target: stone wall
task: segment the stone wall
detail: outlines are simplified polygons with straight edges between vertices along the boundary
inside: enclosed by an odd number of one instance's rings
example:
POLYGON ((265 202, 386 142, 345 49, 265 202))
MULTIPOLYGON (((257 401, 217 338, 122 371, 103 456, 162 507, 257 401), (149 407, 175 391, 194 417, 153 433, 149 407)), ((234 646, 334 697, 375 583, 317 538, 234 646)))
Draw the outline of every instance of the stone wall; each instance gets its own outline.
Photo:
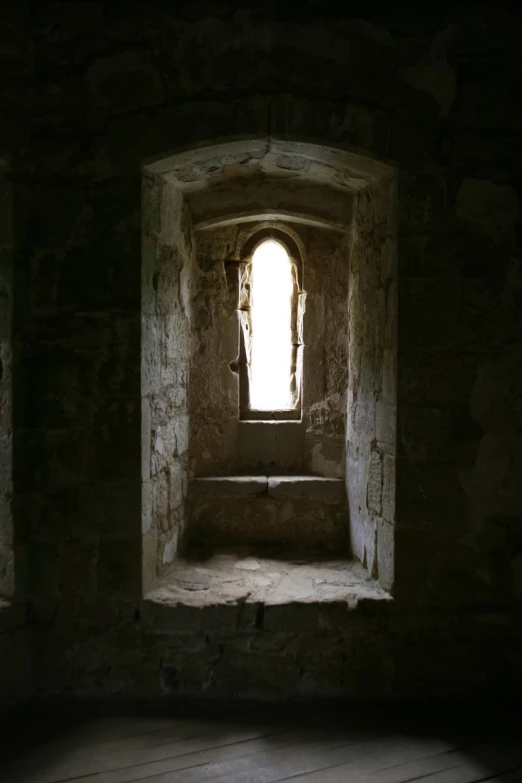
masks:
POLYGON ((346 477, 353 554, 363 563, 382 586, 389 590, 394 587, 394 562, 397 390, 397 297, 396 180, 388 179, 358 195, 354 209, 350 248, 348 371, 348 425, 346 445, 347 464, 346 477))
POLYGON ((12 443, 13 439, 12 350, 12 331, 13 307, 12 272, 14 247, 13 226, 13 184, 9 179, 6 166, 0 168, 0 303, 0 599, 6 600, 12 598, 15 592, 14 569, 14 534, 11 502, 12 498, 12 443))
POLYGON ((18 301, 15 278, 16 266, 25 265, 26 227, 26 178, 27 174, 29 86, 32 75, 31 41, 27 11, 23 4, 4 4, 0 10, 0 39, 2 43, 0 55, 0 101, 2 116, 0 131, 0 710, 25 698, 31 689, 31 643, 27 621, 27 607, 25 600, 26 575, 23 527, 14 524, 13 482, 13 452, 16 447, 13 435, 20 411, 17 385, 16 342, 23 310, 18 301))
POLYGON ((173 186, 162 179, 149 174, 144 177, 143 198, 142 300, 142 369, 141 373, 142 411, 142 480, 143 583, 145 591, 153 585, 156 577, 176 556, 186 521, 188 489, 189 399, 191 322, 192 238, 188 212, 182 196, 173 186))
POLYGON ((20 339, 20 414, 15 455, 16 527, 26 539, 37 691, 46 693, 259 695, 276 698, 317 694, 364 696, 437 694, 514 688, 522 670, 520 466, 521 277, 519 203, 522 166, 518 101, 521 85, 520 12, 501 13, 494 5, 431 12, 394 9, 347 19, 342 7, 301 1, 277 11, 271 3, 126 3, 40 3, 32 18, 35 67, 30 189, 30 252, 15 269, 25 314, 20 339), (168 631, 159 630, 134 595, 140 571, 140 165, 144 159, 196 141, 267 134, 317 140, 386 157, 398 167, 399 248, 398 437, 394 606, 381 614, 368 607, 311 617, 302 606, 289 617, 273 608, 261 624, 236 606, 188 618, 180 612, 168 631))

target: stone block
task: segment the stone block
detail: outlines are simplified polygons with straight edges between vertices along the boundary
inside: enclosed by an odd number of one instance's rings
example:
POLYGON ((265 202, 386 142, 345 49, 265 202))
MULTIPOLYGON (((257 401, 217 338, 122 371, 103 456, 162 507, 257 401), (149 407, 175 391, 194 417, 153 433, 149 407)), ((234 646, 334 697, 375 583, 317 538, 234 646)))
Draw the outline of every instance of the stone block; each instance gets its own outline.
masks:
POLYGON ((402 305, 398 314, 399 319, 398 330, 399 350, 417 347, 442 347, 447 348, 455 344, 459 313, 461 293, 459 286, 448 286, 446 279, 439 278, 428 280, 403 281, 399 283, 399 299, 402 305), (439 306, 442 300, 445 307, 439 306))
POLYGON ((221 475, 232 472, 237 462, 237 444, 239 423, 236 415, 221 421, 212 419, 200 421, 191 420, 190 454, 192 469, 196 475, 221 475))
POLYGON ((264 476, 229 476, 225 477, 202 477, 193 479, 191 483, 191 490, 194 498, 205 497, 219 498, 222 497, 237 497, 266 494, 268 485, 268 477, 264 476))
POLYGON ((144 600, 141 605, 142 609, 143 626, 156 635, 192 634, 196 632, 202 632, 206 634, 218 632, 223 633, 234 633, 238 619, 239 605, 232 605, 208 606, 199 608, 183 606, 173 606, 161 603, 161 598, 155 595, 154 600, 144 600))
POLYGON ((13 469, 12 461, 13 457, 13 439, 11 433, 0 431, 0 485, 2 494, 11 494, 13 487, 12 471, 13 469))
POLYGON ((218 545, 222 543, 259 542, 271 542, 279 540, 281 534, 277 501, 262 497, 253 499, 248 504, 244 502, 240 504, 234 498, 202 499, 192 505, 192 517, 190 521, 188 533, 190 540, 196 543, 218 545))
POLYGON ((373 449, 370 456, 368 482, 366 492, 366 499, 369 510, 380 517, 382 509, 383 459, 383 455, 378 449, 373 449))
POLYGON ((26 548, 27 582, 27 593, 34 599, 42 599, 46 601, 56 600, 60 591, 60 577, 62 561, 63 545, 59 544, 41 542, 28 544, 26 548))
POLYGON ((145 595, 151 590, 155 588, 158 572, 158 537, 156 528, 152 528, 145 533, 142 538, 142 594, 145 595))
POLYGON ((52 186, 47 185, 35 185, 30 190, 30 200, 28 206, 28 226, 34 246, 45 248, 59 248, 67 245, 87 236, 92 232, 92 212, 89 208, 89 193, 85 188, 66 185, 52 186))
POLYGON ((427 531, 411 529, 400 528, 395 530, 395 552, 394 556, 395 564, 394 594, 397 601, 400 601, 402 605, 418 605, 423 603, 426 599, 429 588, 435 557, 432 545, 432 537, 427 531))
POLYGON ((10 245, 13 241, 14 230, 13 201, 14 185, 2 177, 0 177, 0 213, 2 217, 0 220, 0 245, 10 245))
POLYGON ((261 468, 265 466, 270 468, 271 472, 279 468, 286 469, 290 466, 296 467, 300 465, 302 459, 304 430, 301 422, 272 422, 259 421, 253 422, 241 421, 239 425, 238 440, 238 458, 248 470, 248 466, 261 468))
POLYGON ((97 592, 97 567, 99 552, 96 539, 84 541, 69 541, 65 543, 61 560, 61 571, 60 588, 65 602, 75 604, 93 599, 97 592))
POLYGON ((152 526, 163 532, 171 530, 176 520, 178 511, 182 505, 186 495, 187 482, 184 472, 178 464, 173 471, 169 468, 155 476, 151 483, 152 487, 151 491, 153 508, 152 513, 152 526))
POLYGON ((381 587, 388 591, 392 590, 394 583, 394 551, 395 547, 394 536, 394 526, 382 518, 377 521, 377 558, 378 580, 381 587))
POLYGON ((305 436, 305 447, 307 452, 303 467, 305 472, 337 479, 344 478, 345 474, 345 445, 344 438, 311 436, 307 434, 305 436))
POLYGON ((4 544, 0 544, 0 597, 10 597, 14 595, 15 585, 14 553, 12 546, 4 544))
POLYGON ((143 315, 152 317, 156 315, 156 288, 155 284, 156 264, 156 242, 152 239, 144 234, 142 241, 141 296, 141 311, 143 315))
POLYGON ((172 564, 177 554, 178 547, 179 531, 174 529, 174 532, 170 531, 161 535, 158 542, 158 550, 159 562, 161 563, 161 567, 164 568, 172 564))
POLYGON ((151 470, 151 432, 152 426, 150 400, 146 397, 141 400, 141 475, 142 481, 146 482, 150 478, 151 470))
POLYGON ((73 520, 73 529, 78 533, 83 534, 90 533, 109 537, 114 536, 118 537, 130 535, 138 535, 141 528, 141 485, 139 481, 130 481, 124 480, 116 482, 98 483, 80 487, 78 491, 78 507, 73 520))
POLYGON ((11 501, 11 497, 6 495, 0 495, 0 544, 7 545, 12 545, 14 536, 13 535, 14 531, 13 524, 13 514, 11 501))
POLYGON ((114 400, 99 406, 93 418, 92 427, 92 432, 94 440, 94 454, 97 476, 100 480, 109 481, 115 481, 134 478, 138 480, 141 471, 140 440, 140 433, 141 403, 137 400, 128 400, 118 401, 114 400))
MULTIPOLYGON (((339 481, 333 494, 331 489, 316 496, 284 493, 272 498, 266 494, 267 478, 250 486, 248 477, 245 485, 249 491, 237 496, 243 499, 239 505, 230 490, 226 489, 227 495, 211 493, 215 480, 210 480, 206 488, 208 495, 193 495, 191 517, 188 530, 189 540, 194 543, 215 546, 221 543, 248 544, 259 543, 285 545, 291 544, 298 548, 316 548, 332 551, 338 547, 345 552, 348 547, 348 514, 344 498, 344 483, 339 481)), ((227 484, 227 480, 218 482, 218 492, 223 493, 222 486, 227 484)))
POLYGON ((150 480, 142 483, 142 489, 141 493, 142 499, 142 535, 146 535, 153 526, 154 524, 154 496, 155 482, 150 480))
POLYGON ((172 247, 167 245, 159 244, 156 249, 156 263, 154 273, 154 285, 156 296, 156 315, 161 316, 175 315, 179 308, 179 290, 180 274, 183 261, 176 246, 172 247))
POLYGON ((397 400, 397 370, 396 349, 385 349, 383 352, 383 365, 382 388, 382 398, 384 403, 391 406, 396 406, 397 400))
POLYGON ((396 422, 397 410, 395 405, 386 404, 383 400, 376 401, 375 414, 375 436, 377 441, 381 444, 394 447, 396 439, 396 422))
MULTIPOLYGON (((22 627, 0 635, 0 659, 2 663, 0 670, 0 689, 2 708, 6 709, 26 701, 31 695, 32 687, 32 680, 31 641, 29 629, 22 627)), ((0 610, 1 615, 4 610, 0 610)))
POLYGON ((411 528, 426 529, 434 531, 453 531, 453 534, 460 537, 469 528, 469 510, 466 494, 463 488, 463 478, 454 464, 448 464, 432 462, 423 463, 407 459, 399 458, 396 467, 396 517, 397 525, 411 528))
MULTIPOLYGON (((522 130, 522 121, 513 103, 513 86, 509 81, 496 78, 488 74, 478 78, 474 74, 472 79, 468 79, 459 85, 459 99, 455 108, 455 115, 453 121, 457 128, 473 129, 475 134, 480 132, 503 131, 514 132, 522 130)), ((488 30, 489 25, 484 25, 484 30, 488 30)))
POLYGON ((382 495, 382 514, 384 519, 389 523, 393 524, 395 517, 395 504, 396 482, 396 460, 394 455, 386 453, 383 456, 383 472, 382 495))
POLYGON ((415 89, 430 93, 439 106, 441 116, 447 115, 455 97, 456 85, 456 79, 454 69, 450 67, 446 61, 441 59, 432 63, 419 63, 401 69, 400 76, 415 89))
POLYGON ((313 476, 268 476, 268 493, 270 497, 278 498, 318 500, 333 503, 344 503, 346 496, 345 484, 342 479, 313 476))
POLYGON ((140 50, 129 50, 97 58, 90 66, 86 74, 86 81, 91 100, 91 111, 93 118, 100 122, 109 117, 160 104, 164 99, 161 79, 152 60, 140 50))
POLYGON ((510 247, 514 237, 515 222, 518 215, 518 206, 517 195, 511 186, 498 184, 490 181, 470 178, 464 178, 457 196, 457 215, 473 224, 497 245, 506 244, 510 247))
POLYGON ((224 316, 219 327, 220 340, 220 344, 218 348, 218 356, 229 363, 237 362, 239 355, 239 319, 237 310, 234 310, 232 314, 224 316))
POLYGON ((105 539, 101 541, 100 545, 97 575, 99 594, 114 596, 130 595, 135 596, 141 594, 141 548, 142 544, 140 536, 132 538, 123 538, 105 539))

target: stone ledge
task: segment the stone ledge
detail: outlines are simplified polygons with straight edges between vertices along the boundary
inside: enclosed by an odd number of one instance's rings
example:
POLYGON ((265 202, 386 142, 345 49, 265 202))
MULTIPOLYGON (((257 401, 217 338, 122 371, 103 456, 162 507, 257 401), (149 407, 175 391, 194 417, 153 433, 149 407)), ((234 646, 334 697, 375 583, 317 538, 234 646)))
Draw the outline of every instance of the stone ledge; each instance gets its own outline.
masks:
POLYGON ((224 632, 263 630, 269 632, 307 630, 341 627, 356 610, 365 612, 368 604, 386 611, 392 605, 392 599, 369 575, 359 562, 353 560, 301 558, 266 557, 251 549, 218 552, 208 559, 178 560, 156 588, 145 596, 142 606, 144 624, 156 633, 165 633, 218 630, 224 632))
POLYGON ((343 479, 309 476, 268 476, 268 496, 276 498, 306 498, 312 500, 326 500, 332 502, 343 502, 345 499, 345 485, 343 479))
POLYGON ((267 495, 273 498, 301 498, 334 502, 343 502, 345 498, 345 485, 342 479, 303 475, 295 476, 269 476, 236 476, 214 477, 199 477, 192 480, 192 484, 195 494, 199 497, 236 497, 262 495, 267 495))

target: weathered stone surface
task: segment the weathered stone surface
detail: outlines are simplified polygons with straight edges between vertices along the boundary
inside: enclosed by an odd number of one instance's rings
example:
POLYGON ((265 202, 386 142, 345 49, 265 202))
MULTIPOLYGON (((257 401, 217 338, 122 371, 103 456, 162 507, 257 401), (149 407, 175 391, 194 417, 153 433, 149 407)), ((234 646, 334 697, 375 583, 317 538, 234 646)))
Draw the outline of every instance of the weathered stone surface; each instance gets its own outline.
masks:
POLYGON ((234 476, 232 477, 213 477, 197 478, 192 480, 192 488, 196 497, 202 497, 207 496, 215 498, 224 497, 237 497, 266 494, 268 486, 269 477, 259 476, 234 476))
POLYGON ((226 497, 220 492, 214 495, 205 493, 201 496, 193 496, 191 506, 191 518, 187 533, 190 543, 212 548, 222 543, 237 544, 262 543, 296 547, 303 550, 312 549, 334 551, 339 548, 344 554, 348 549, 348 516, 344 496, 344 488, 341 481, 342 494, 336 485, 337 497, 325 499, 324 494, 320 499, 302 492, 289 494, 283 490, 281 495, 276 488, 276 496, 271 495, 266 484, 264 493, 243 495, 240 503, 230 491, 226 497))
POLYGON ((462 183, 457 196, 457 215, 475 225, 482 231, 496 244, 511 243, 513 236, 514 224, 518 214, 518 206, 516 193, 512 187, 482 180, 466 178, 462 183))
MULTIPOLYGON (((160 586, 147 595, 147 601, 166 607, 193 607, 202 610, 213 607, 216 613, 221 608, 224 623, 234 612, 238 618, 246 608, 253 608, 253 629, 261 624, 266 632, 283 631, 318 630, 327 626, 337 614, 355 609, 360 600, 391 601, 389 595, 377 585, 357 561, 335 560, 302 562, 256 555, 256 551, 245 548, 244 552, 217 553, 207 560, 178 560, 167 577, 163 578, 160 586)), ((175 631, 180 618, 171 610, 175 631)), ((156 630, 155 621, 151 618, 151 629, 156 630)), ((160 617, 160 610, 156 607, 156 616, 160 617)), ((162 631, 167 628, 161 623, 162 631)))
POLYGON ((338 502, 343 503, 345 500, 345 490, 344 481, 340 479, 311 476, 282 476, 280 477, 268 476, 268 495, 277 498, 305 498, 311 501, 316 500, 322 500, 326 502, 338 502))
MULTIPOLYGON (((386 181, 359 195, 355 216, 356 226, 352 241, 349 296, 349 369, 348 377, 346 449, 347 453, 346 480, 352 550, 374 577, 379 578, 379 533, 387 531, 378 524, 383 514, 383 491, 387 492, 387 515, 394 520, 394 511, 389 507, 394 498, 390 491, 390 474, 384 491, 383 455, 395 456, 396 446, 396 426, 397 406, 394 389, 397 370, 396 338, 397 320, 397 254, 395 230, 396 193, 386 181), (382 400, 385 393, 389 402, 382 400)), ((381 560, 386 563, 390 536, 386 534, 381 560)), ((386 584, 389 589, 390 568, 386 568, 386 584)))

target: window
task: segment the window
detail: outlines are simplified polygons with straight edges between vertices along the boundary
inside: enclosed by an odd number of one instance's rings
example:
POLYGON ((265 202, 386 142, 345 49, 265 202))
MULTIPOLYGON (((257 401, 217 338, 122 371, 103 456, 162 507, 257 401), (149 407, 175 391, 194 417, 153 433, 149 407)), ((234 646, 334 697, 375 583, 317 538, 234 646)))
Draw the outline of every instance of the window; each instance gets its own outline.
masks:
POLYGON ((290 254, 286 241, 280 241, 276 233, 261 233, 254 236, 253 253, 244 261, 241 282, 241 354, 240 359, 241 419, 300 419, 300 381, 301 347, 298 335, 299 309, 301 302, 298 280, 299 276, 298 261, 290 254))
POLYGON ((292 337, 291 322, 293 283, 291 263, 287 252, 281 244, 274 240, 267 240, 258 246, 252 258, 251 291, 251 320, 252 326, 250 372, 249 403, 252 410, 267 411, 288 410, 293 409, 291 387, 292 361, 292 337))

